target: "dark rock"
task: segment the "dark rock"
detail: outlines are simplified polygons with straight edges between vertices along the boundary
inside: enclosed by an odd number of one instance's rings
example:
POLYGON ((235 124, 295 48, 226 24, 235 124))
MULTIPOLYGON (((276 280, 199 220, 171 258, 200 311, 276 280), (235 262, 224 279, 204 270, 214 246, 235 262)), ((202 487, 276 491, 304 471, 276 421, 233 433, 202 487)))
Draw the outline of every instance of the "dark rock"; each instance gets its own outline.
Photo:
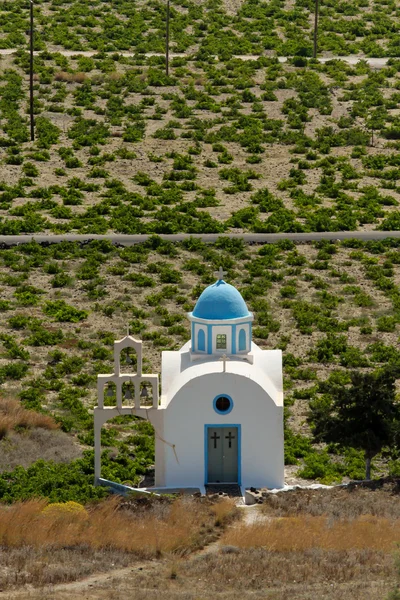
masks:
POLYGON ((221 547, 220 552, 223 554, 236 554, 240 553, 240 549, 238 547, 230 545, 226 545, 221 547))

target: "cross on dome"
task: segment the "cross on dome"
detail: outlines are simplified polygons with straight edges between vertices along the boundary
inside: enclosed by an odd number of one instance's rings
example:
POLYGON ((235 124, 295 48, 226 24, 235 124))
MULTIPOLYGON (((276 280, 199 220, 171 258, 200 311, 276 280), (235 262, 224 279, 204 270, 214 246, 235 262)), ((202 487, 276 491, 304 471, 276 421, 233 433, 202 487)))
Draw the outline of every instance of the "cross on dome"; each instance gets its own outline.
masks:
POLYGON ((219 281, 223 280, 224 276, 227 275, 227 272, 223 270, 224 269, 220 266, 218 271, 213 274, 217 277, 217 278, 219 281))

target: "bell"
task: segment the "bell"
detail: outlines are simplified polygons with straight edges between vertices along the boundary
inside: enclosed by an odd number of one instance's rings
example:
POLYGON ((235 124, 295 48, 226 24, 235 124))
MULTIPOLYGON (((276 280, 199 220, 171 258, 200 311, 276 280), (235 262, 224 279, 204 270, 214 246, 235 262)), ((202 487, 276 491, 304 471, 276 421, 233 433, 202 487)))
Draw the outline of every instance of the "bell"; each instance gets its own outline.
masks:
POLYGON ((125 399, 130 400, 132 400, 133 396, 132 394, 131 387, 129 384, 126 388, 125 395, 125 399))
POLYGON ((127 351, 126 358, 126 363, 128 364, 132 364, 133 361, 132 361, 131 357, 130 357, 128 352, 127 351))
POLYGON ((146 386, 144 385, 141 391, 141 392, 140 396, 144 398, 148 397, 148 391, 146 386))
POLYGON ((109 385, 108 384, 106 395, 108 397, 112 397, 114 396, 114 392, 111 386, 109 385))

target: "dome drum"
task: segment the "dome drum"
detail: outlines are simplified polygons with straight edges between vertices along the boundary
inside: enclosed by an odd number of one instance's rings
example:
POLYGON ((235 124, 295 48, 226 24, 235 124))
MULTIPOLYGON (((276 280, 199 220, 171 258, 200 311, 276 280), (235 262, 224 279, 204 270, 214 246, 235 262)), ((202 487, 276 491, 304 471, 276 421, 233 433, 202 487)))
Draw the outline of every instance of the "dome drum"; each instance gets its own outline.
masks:
POLYGON ((242 355, 247 354, 251 351, 252 328, 253 315, 249 312, 245 302, 240 293, 237 289, 221 280, 206 288, 201 295, 192 313, 188 315, 192 325, 192 339, 191 353, 197 355, 242 355))

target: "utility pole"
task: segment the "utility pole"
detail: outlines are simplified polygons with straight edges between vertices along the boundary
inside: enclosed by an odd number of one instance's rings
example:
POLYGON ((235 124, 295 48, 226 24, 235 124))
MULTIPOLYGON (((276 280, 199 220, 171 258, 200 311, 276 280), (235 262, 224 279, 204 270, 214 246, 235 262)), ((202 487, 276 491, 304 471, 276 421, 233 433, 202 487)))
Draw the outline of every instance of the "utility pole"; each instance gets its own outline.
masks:
POLYGON ((167 0, 167 4, 166 23, 166 74, 168 77, 169 73, 169 28, 170 8, 170 0, 167 0))
POLYGON ((313 58, 316 59, 317 57, 317 48, 318 28, 319 7, 319 0, 315 0, 315 7, 314 28, 314 43, 313 58))
POLYGON ((33 25, 33 0, 30 0, 30 28, 29 32, 30 36, 30 133, 31 141, 34 141, 34 108, 33 85, 33 25))

